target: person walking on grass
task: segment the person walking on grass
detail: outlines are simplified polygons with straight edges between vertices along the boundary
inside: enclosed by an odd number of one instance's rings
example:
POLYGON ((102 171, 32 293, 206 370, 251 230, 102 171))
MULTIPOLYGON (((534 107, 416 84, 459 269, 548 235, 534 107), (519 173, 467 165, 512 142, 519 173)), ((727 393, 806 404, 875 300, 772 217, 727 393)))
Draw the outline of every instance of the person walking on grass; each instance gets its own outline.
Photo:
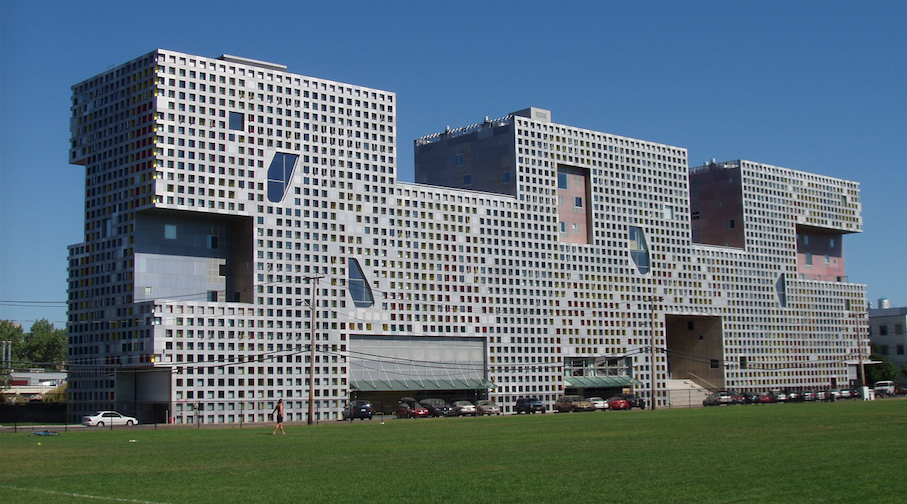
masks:
POLYGON ((271 415, 273 418, 276 414, 276 419, 277 423, 271 435, 276 435, 278 428, 281 432, 281 434, 285 434, 283 427, 284 413, 284 403, 282 399, 279 399, 277 404, 274 410, 271 415))

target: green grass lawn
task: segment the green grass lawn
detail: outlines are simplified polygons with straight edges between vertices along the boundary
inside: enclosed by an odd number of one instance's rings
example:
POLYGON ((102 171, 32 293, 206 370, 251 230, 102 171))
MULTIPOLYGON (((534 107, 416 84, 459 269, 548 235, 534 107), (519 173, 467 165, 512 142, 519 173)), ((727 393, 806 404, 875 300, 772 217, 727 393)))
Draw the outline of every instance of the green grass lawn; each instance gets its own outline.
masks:
POLYGON ((907 399, 878 401, 744 406, 698 409, 467 418, 337 422, 287 427, 287 436, 270 436, 271 428, 133 429, 78 429, 53 437, 29 437, 27 433, 0 434, 0 503, 152 502, 157 503, 339 503, 352 502, 431 503, 449 501, 472 503, 619 502, 637 503, 742 502, 906 502, 907 494, 907 399))

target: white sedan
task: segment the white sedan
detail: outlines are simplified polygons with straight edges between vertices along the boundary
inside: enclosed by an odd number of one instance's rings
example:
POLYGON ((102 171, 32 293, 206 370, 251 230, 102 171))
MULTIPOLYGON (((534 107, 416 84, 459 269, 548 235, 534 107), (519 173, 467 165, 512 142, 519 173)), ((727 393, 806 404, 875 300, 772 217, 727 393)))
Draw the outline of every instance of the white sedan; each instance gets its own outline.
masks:
POLYGON ((588 399, 592 404, 595 410, 604 410, 609 409, 609 403, 600 397, 592 397, 588 399))
POLYGON ((121 425, 130 426, 139 424, 137 418, 125 416, 115 411, 100 411, 92 415, 87 415, 82 417, 82 425, 89 426, 119 426, 121 425))

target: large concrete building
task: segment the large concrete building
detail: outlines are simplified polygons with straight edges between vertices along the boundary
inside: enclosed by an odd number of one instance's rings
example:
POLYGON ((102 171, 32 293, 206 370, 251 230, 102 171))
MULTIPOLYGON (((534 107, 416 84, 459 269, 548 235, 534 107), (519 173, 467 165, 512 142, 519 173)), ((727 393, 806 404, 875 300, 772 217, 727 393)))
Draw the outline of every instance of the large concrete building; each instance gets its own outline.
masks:
POLYGON ((869 341, 876 346, 877 354, 884 361, 890 362, 899 372, 895 381, 902 386, 907 386, 907 378, 900 370, 907 368, 907 330, 907 307, 891 307, 887 298, 881 298, 876 309, 869 308, 869 341))
POLYGON ((337 418, 349 397, 370 397, 385 409, 403 395, 495 400, 510 412, 517 397, 536 396, 550 404, 567 391, 596 395, 631 389, 664 407, 672 381, 684 380, 704 388, 764 389, 844 384, 851 376, 866 306, 863 286, 846 282, 842 235, 862 230, 857 183, 746 161, 708 164, 691 170, 683 148, 553 123, 549 111, 533 108, 415 140, 416 184, 397 181, 395 93, 290 73, 281 65, 230 56, 211 58, 157 50, 73 86, 70 161, 86 169, 85 241, 69 248, 70 415, 111 407, 154 421, 225 423, 264 420, 278 397, 286 400, 288 421, 306 420, 311 396, 315 419, 337 418))

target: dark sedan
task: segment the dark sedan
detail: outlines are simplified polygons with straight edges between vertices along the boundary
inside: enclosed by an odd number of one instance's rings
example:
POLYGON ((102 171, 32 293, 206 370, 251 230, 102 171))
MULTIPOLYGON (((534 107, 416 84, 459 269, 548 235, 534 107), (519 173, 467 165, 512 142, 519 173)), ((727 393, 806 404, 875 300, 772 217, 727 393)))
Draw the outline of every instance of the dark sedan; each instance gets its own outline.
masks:
POLYGON ((441 417, 448 416, 450 412, 450 407, 444 399, 434 398, 428 398, 418 401, 420 405, 428 409, 431 416, 434 417, 441 417))

